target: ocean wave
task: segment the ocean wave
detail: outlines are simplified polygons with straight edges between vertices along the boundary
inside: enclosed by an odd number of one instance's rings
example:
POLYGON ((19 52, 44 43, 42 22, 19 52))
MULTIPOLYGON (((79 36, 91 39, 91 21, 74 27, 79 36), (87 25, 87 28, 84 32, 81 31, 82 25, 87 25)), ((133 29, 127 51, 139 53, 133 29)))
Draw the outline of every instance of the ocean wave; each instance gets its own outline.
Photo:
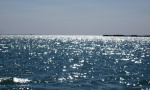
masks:
POLYGON ((0 85, 4 85, 11 84, 11 85, 16 84, 20 84, 27 83, 31 82, 31 80, 27 78, 23 78, 11 77, 3 77, 5 78, 0 78, 0 85))

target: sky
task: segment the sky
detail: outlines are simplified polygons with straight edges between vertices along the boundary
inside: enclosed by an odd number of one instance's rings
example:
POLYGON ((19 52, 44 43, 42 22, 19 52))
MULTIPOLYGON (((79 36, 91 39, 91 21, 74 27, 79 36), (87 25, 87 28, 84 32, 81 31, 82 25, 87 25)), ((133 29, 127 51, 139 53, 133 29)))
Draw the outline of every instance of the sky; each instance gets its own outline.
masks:
POLYGON ((93 35, 114 34, 120 34, 129 35, 133 34, 142 35, 150 35, 150 0, 0 0, 0 34, 36 34, 57 35, 93 35))

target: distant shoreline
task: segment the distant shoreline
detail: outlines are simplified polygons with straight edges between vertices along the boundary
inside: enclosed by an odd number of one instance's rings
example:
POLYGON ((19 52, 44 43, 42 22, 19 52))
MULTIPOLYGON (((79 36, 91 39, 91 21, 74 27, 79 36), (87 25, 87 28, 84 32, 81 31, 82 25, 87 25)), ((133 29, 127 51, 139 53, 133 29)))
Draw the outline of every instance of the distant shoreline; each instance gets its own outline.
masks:
POLYGON ((108 36, 121 37, 150 37, 150 35, 102 35, 104 36, 108 36))

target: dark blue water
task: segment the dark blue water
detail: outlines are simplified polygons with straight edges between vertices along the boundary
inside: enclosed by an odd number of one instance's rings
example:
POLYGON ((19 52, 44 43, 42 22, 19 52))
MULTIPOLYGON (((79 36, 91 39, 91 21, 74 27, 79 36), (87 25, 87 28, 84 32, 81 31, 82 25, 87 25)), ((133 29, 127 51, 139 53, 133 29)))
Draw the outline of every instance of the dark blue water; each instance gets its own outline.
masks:
POLYGON ((0 38, 0 90, 150 90, 150 37, 114 37, 92 36, 46 36, 36 35, 38 36, 30 35, 1 35, 0 38))

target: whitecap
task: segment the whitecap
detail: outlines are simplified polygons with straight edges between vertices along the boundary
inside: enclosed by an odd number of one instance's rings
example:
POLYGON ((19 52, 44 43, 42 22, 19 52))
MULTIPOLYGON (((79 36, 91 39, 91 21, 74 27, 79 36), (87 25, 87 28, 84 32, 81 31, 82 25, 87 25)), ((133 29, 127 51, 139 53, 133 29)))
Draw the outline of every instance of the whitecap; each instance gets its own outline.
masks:
POLYGON ((27 83, 31 81, 32 80, 30 80, 27 78, 20 78, 14 77, 13 80, 15 83, 27 83))

